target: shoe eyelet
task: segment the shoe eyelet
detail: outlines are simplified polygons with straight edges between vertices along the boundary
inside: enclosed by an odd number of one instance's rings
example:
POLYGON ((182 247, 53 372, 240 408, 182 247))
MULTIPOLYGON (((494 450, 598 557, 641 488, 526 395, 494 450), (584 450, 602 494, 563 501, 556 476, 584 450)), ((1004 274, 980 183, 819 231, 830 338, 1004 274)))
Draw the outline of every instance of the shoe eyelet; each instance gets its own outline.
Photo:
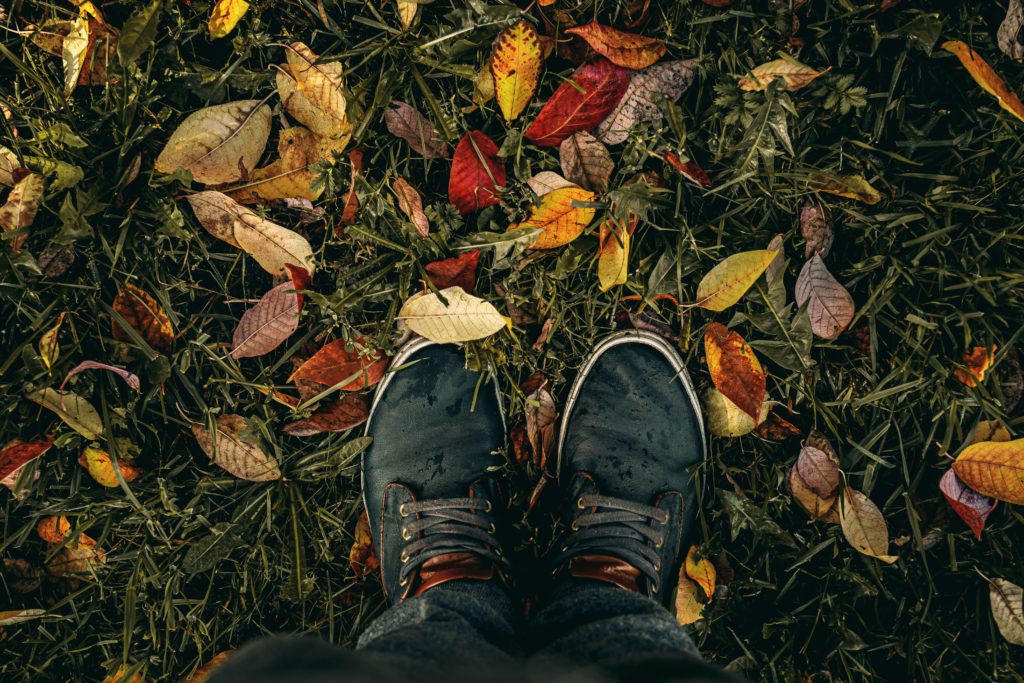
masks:
POLYGON ((659 549, 663 547, 663 541, 659 540, 655 545, 655 549, 659 549))
POLYGON ((404 503, 399 506, 399 512, 401 517, 407 517, 406 506, 404 503))
POLYGON ((407 541, 411 540, 412 536, 411 535, 406 527, 402 527, 401 532, 402 539, 407 541))
POLYGON ((576 504, 579 509, 584 509, 583 501, 583 497, 582 496, 577 499, 577 503, 576 504))
POLYGON ((492 505, 490 500, 486 500, 485 503, 486 503, 485 512, 491 512, 492 510, 492 505))
POLYGON ((400 560, 402 564, 405 564, 409 559, 409 555, 404 551, 403 551, 400 556, 400 560))
POLYGON ((505 557, 501 548, 497 548, 495 551, 496 555, 500 558, 505 557))
POLYGON ((493 522, 492 522, 489 529, 489 533, 494 533, 497 531, 496 526, 493 522))
POLYGON ((575 532, 575 531, 579 531, 579 528, 576 522, 577 521, 573 521, 570 526, 571 530, 575 532))
POLYGON ((408 577, 399 581, 399 586, 401 587, 405 587, 408 583, 409 581, 408 577))
POLYGON ((660 563, 656 563, 654 566, 654 570, 656 571, 660 571, 661 567, 660 563))

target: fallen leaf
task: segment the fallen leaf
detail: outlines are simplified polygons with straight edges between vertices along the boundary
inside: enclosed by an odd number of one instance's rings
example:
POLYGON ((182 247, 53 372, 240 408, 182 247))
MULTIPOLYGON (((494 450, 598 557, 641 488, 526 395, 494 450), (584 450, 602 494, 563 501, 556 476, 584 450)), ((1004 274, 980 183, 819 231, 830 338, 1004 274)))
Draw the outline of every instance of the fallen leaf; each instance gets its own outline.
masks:
POLYGON ((25 560, 16 558, 5 558, 3 562, 6 576, 5 581, 12 591, 19 593, 30 593, 38 589, 41 585, 44 574, 41 569, 25 560))
POLYGON ((460 254, 455 257, 426 264, 424 268, 434 287, 441 290, 451 287, 460 287, 466 292, 472 295, 476 282, 476 275, 480 254, 479 250, 471 250, 460 254))
POLYGON ((300 296, 296 291, 296 285, 291 281, 287 281, 276 286, 269 291, 253 306, 244 312, 233 334, 231 356, 236 359, 262 356, 274 350, 290 337, 297 329, 300 304, 300 296))
POLYGON ((117 56, 122 66, 128 66, 140 58, 154 43, 156 36, 164 0, 154 0, 135 10, 124 23, 121 30, 121 34, 117 42, 117 56))
POLYGON ((61 543, 70 531, 71 527, 70 523, 65 516, 48 516, 41 519, 37 522, 36 529, 37 535, 44 541, 48 543, 55 544, 61 543))
POLYGON ((341 432, 346 431, 366 422, 369 412, 369 404, 366 397, 361 394, 348 394, 315 412, 309 418, 297 420, 285 425, 281 430, 290 435, 300 437, 310 436, 322 433, 341 432))
POLYGON ((18 252, 24 244, 28 238, 28 229, 34 221, 43 198, 44 182, 43 176, 33 172, 26 175, 15 183, 4 204, 0 209, 0 229, 7 235, 15 234, 7 239, 13 252, 18 252))
POLYGON ((964 352, 962 359, 967 368, 955 368, 953 372, 957 380, 968 387, 975 387, 984 380, 987 371, 992 363, 997 347, 993 345, 992 347, 976 346, 969 351, 964 352))
POLYGON ((1016 505, 1024 505, 1024 438, 1003 442, 989 441, 972 444, 961 452, 952 466, 957 475, 967 486, 983 495, 1016 505))
POLYGON ((323 192, 323 185, 314 189, 315 173, 310 167, 327 157, 321 136, 301 126, 294 126, 280 132, 278 143, 279 158, 270 164, 254 170, 245 183, 222 191, 240 203, 250 203, 280 199, 304 199, 315 202, 323 192))
POLYGON ((218 39, 223 38, 230 34, 240 20, 248 10, 250 6, 245 0, 217 0, 207 25, 211 39, 218 39))
POLYGON ((526 396, 525 422, 527 439, 533 454, 533 462, 542 469, 546 468, 548 457, 554 453, 556 432, 554 427, 558 414, 553 397, 544 384, 526 396))
POLYGON ((445 158, 448 153, 447 145, 433 125, 411 105, 401 101, 393 101, 384 113, 384 117, 387 129, 393 135, 403 140, 416 152, 426 158, 445 158))
POLYGON ((1001 50, 1012 59, 1019 61, 1024 61, 1024 44, 1017 39, 1024 24, 1024 4, 1019 0, 1009 0, 1006 14, 997 31, 997 43, 1001 50))
POLYGON ((758 420, 754 419, 714 387, 709 387, 703 397, 710 432, 715 436, 730 437, 738 437, 749 433, 755 429, 758 424, 766 419, 770 409, 770 403, 764 402, 758 420))
POLYGON ((770 250, 753 250, 731 255, 712 268, 702 279, 697 288, 697 306, 714 311, 723 311, 736 303, 757 280, 773 260, 778 252, 770 250))
POLYGON ((494 81, 495 95, 498 105, 506 121, 511 121, 517 118, 527 106, 536 89, 543 60, 536 29, 531 23, 520 20, 502 31, 496 39, 490 55, 489 66, 494 81))
POLYGON ((66 384, 70 378, 86 370, 93 369, 105 370, 113 373, 122 378, 128 385, 132 389, 137 392, 141 391, 141 384, 138 376, 123 368, 95 361, 87 360, 79 363, 66 374, 58 390, 62 392, 66 384))
POLYGON ((44 388, 28 394, 28 399, 53 412, 72 429, 90 441, 102 439, 103 435, 103 423, 95 408, 85 399, 71 392, 59 392, 51 388, 44 388))
POLYGON ((823 258, 827 256, 833 244, 834 235, 827 223, 824 211, 821 205, 814 203, 806 203, 801 209, 799 218, 800 232, 806 243, 805 248, 805 259, 809 259, 815 254, 820 254, 823 258))
MULTIPOLYGON (((286 111, 301 124, 319 136, 320 152, 324 158, 332 158, 334 153, 342 153, 352 135, 352 128, 347 119, 347 114, 338 115, 336 111, 326 111, 306 95, 299 85, 299 80, 295 75, 296 69, 289 63, 279 66, 276 75, 276 83, 281 101, 286 111)), ((321 63, 320 67, 340 80, 342 72, 340 63, 321 63)))
POLYGON ((494 79, 489 62, 480 69, 474 82, 473 102, 477 105, 481 107, 495 98, 495 86, 494 79))
POLYGON ((990 600, 993 618, 1000 632, 1007 641, 1016 645, 1024 645, 1024 589, 1009 581, 997 578, 989 581, 990 591, 990 600))
POLYGON ((20 609, 14 610, 0 611, 0 627, 5 626, 11 626, 28 621, 39 618, 46 615, 46 611, 42 609, 20 609))
POLYGON ((960 61, 983 90, 996 98, 1001 107, 1012 114, 1020 120, 1024 122, 1024 104, 1016 94, 1008 88, 1003 80, 982 57, 961 41, 947 41, 940 46, 957 56, 960 61))
POLYGON ((702 600, 703 596, 701 587, 689 579, 685 574, 685 565, 681 568, 674 602, 676 613, 676 620, 678 624, 683 626, 692 624, 701 619, 705 604, 702 600))
POLYGON ((782 278, 784 274, 783 270, 785 265, 784 241, 783 236, 776 234, 768 244, 768 250, 777 252, 775 256, 769 264, 765 271, 766 282, 770 289, 774 283, 782 278))
POLYGON ((795 468, 803 483, 820 498, 826 499, 833 498, 837 493, 839 482, 839 473, 838 462, 828 453, 812 446, 806 445, 802 448, 795 464, 795 468))
POLYGON ((271 109, 261 100, 242 100, 206 107, 191 114, 176 128, 155 162, 155 169, 162 173, 173 173, 181 169, 189 171, 197 182, 208 184, 227 183, 247 178, 263 154, 270 134, 272 117, 271 109))
POLYGON ((225 663, 233 653, 233 649, 216 653, 211 659, 200 666, 189 676, 183 679, 178 683, 206 683, 215 670, 225 663))
POLYGON ((758 425, 755 432, 759 437, 769 441, 781 442, 793 438, 802 436, 803 432, 796 426, 773 411, 767 417, 765 421, 758 425))
MULTIPOLYGON (((86 447, 79 458, 78 463, 87 470, 91 477, 98 483, 105 487, 112 488, 118 488, 120 484, 112 459, 108 453, 98 448, 86 447)), ((125 482, 129 483, 137 478, 143 473, 142 469, 132 464, 119 459, 117 464, 117 468, 125 482)))
POLYGON ((297 233, 261 217, 221 192, 205 191, 192 194, 186 197, 200 223, 214 236, 248 253, 268 272, 274 275, 284 274, 288 263, 305 268, 311 275, 314 271, 314 262, 312 249, 308 241, 297 233))
POLYGON ((811 177, 811 187, 817 191, 856 200, 872 205, 877 204, 882 198, 882 194, 876 190, 862 175, 831 175, 817 174, 811 177))
POLYGON ((418 10, 418 4, 417 0, 396 0, 396 6, 401 26, 404 30, 410 28, 414 21, 418 10))
POLYGON ((622 31, 594 22, 585 25, 566 29, 565 33, 581 37, 597 53, 618 66, 633 70, 639 70, 650 66, 663 56, 667 49, 664 43, 658 39, 622 31))
POLYGON ((356 391, 376 384, 383 377, 389 361, 388 357, 380 351, 370 346, 370 341, 363 336, 351 342, 341 339, 334 340, 320 349, 293 372, 287 381, 303 380, 311 381, 330 387, 338 386, 342 391, 356 391))
POLYGON ((781 58, 760 65, 754 68, 749 75, 740 79, 738 85, 741 90, 750 91, 761 91, 777 78, 782 79, 788 91, 796 91, 808 85, 817 78, 831 70, 831 67, 821 71, 816 70, 791 58, 781 58))
POLYGON ((454 154, 448 189, 450 202, 456 206, 460 214, 464 216, 485 207, 500 203, 499 195, 506 182, 505 166, 497 159, 498 146, 480 131, 470 131, 460 141, 454 154))
POLYGON ((38 345, 39 356, 46 368, 50 369, 58 359, 60 350, 58 339, 59 332, 63 321, 65 317, 65 312, 61 312, 58 317, 56 322, 53 327, 41 335, 38 345))
POLYGON ((697 186, 708 189, 714 186, 713 181, 706 171, 693 161, 683 162, 678 155, 673 152, 666 152, 662 155, 666 161, 689 181, 697 186))
POLYGON ((65 245, 50 245, 39 255, 38 262, 44 277, 48 279, 57 279, 66 272, 75 263, 75 252, 73 243, 65 245))
POLYGON ((202 450, 218 465, 231 474, 241 479, 256 482, 262 482, 281 479, 282 475, 276 461, 270 456, 247 434, 249 427, 245 418, 232 414, 224 414, 217 417, 212 435, 206 424, 196 423, 191 424, 191 430, 202 450))
POLYGON ((1012 440, 1012 436, 1009 430, 1005 426, 997 420, 980 420, 972 432, 968 440, 968 445, 984 441, 1004 442, 1012 440))
POLYGON ((104 678, 102 683, 144 683, 144 679, 141 671, 137 671, 129 676, 129 672, 133 669, 129 666, 122 663, 115 671, 104 678))
POLYGON ((357 578, 364 578, 376 572, 379 566, 378 560, 375 554, 367 513, 364 509, 360 515, 355 528, 353 542, 349 552, 349 561, 351 569, 357 578))
POLYGON ((730 330, 720 323, 714 322, 708 326, 705 336, 705 352, 710 375, 716 388, 755 421, 759 418, 766 391, 766 377, 758 359, 751 348, 737 332, 730 330))
POLYGON ((7 147, 0 145, 0 185, 11 187, 15 182, 13 176, 14 171, 22 166, 16 154, 7 147))
POLYGON ((510 226, 509 230, 517 230, 531 228, 543 230, 537 237, 531 248, 536 249, 553 249, 569 243, 576 239, 590 223, 596 212, 595 208, 574 206, 574 202, 592 202, 595 196, 592 192, 576 187, 559 188, 544 195, 539 204, 533 208, 528 218, 517 224, 510 226))
POLYGON ((846 486, 839 508, 840 525, 847 540, 858 552, 878 559, 888 564, 894 563, 898 558, 888 554, 889 536, 886 521, 880 510, 869 498, 859 491, 846 486))
POLYGON ((341 63, 336 61, 324 61, 303 43, 296 41, 285 47, 285 54, 287 63, 298 90, 311 104, 328 118, 339 123, 347 121, 347 114, 341 63))
POLYGON ((440 291, 440 296, 432 292, 413 296, 403 304, 398 316, 416 334, 439 343, 456 343, 485 338, 501 330, 507 322, 494 306, 488 302, 468 294, 460 287, 450 287, 440 291))
POLYGON ((586 131, 578 131, 561 142, 559 150, 561 168, 567 180, 581 187, 601 194, 607 190, 614 166, 608 149, 598 140, 586 131))
POLYGON ((537 116, 524 133, 526 138, 538 145, 545 146, 555 146, 577 131, 590 131, 606 119, 620 101, 630 84, 629 71, 603 58, 599 58, 576 69, 568 80, 562 83, 547 101, 537 116))
POLYGON ((787 476, 787 482, 792 496, 805 511, 814 519, 823 519, 833 512, 838 496, 834 495, 827 498, 823 498, 815 493, 803 480, 799 474, 794 463, 787 476))
POLYGON ((579 187, 553 171, 543 171, 536 174, 529 179, 527 183, 533 193, 539 198, 557 189, 569 187, 579 187))
POLYGON ((46 453, 53 446, 53 437, 48 436, 44 438, 26 442, 16 439, 9 442, 0 449, 0 480, 4 480, 23 466, 46 453))
POLYGON ((74 541, 68 543, 62 548, 47 562, 47 570, 52 576, 60 577, 70 574, 95 574, 106 561, 106 552, 97 546, 97 541, 82 533, 79 538, 74 541))
POLYGON ((662 119, 659 101, 674 102, 687 90, 694 81, 698 59, 689 59, 666 62, 654 65, 633 74, 625 92, 615 107, 599 125, 595 135, 607 144, 619 144, 625 141, 633 127, 640 123, 662 119))
POLYGON ((418 191, 402 177, 396 177, 392 184, 392 188, 398 200, 399 209, 411 220, 419 235, 426 238, 429 234, 429 221, 423 209, 422 199, 418 191))
POLYGON ((614 286, 622 284, 628 281, 628 264, 631 235, 629 229, 614 219, 609 219, 600 224, 598 258, 597 266, 599 286, 602 292, 607 291, 614 286))
POLYGON ((835 339, 851 322, 855 313, 855 306, 851 295, 829 272, 820 254, 815 254, 804 265, 797 279, 795 293, 796 303, 800 308, 806 304, 813 334, 824 339, 835 339))
POLYGON ((64 70, 64 89, 65 95, 70 95, 79 83, 81 73, 87 57, 90 43, 90 22, 86 16, 80 16, 75 20, 71 22, 69 30, 63 38, 61 45, 61 53, 64 70))
MULTIPOLYGON (((155 299, 134 285, 125 283, 112 304, 113 310, 153 349, 162 352, 169 351, 174 339, 173 328, 167 315, 155 299)), ((112 337, 121 341, 132 341, 131 337, 122 327, 121 322, 112 317, 112 337)))
POLYGON ((716 578, 716 569, 714 564, 705 557, 698 558, 698 546, 691 546, 686 556, 683 567, 687 577, 697 583, 701 587, 709 602, 713 597, 715 592, 716 578))
POLYGON ((997 506, 997 501, 974 491, 960 480, 952 468, 944 474, 939 483, 939 487, 947 501, 960 518, 967 524, 979 541, 987 519, 997 506))

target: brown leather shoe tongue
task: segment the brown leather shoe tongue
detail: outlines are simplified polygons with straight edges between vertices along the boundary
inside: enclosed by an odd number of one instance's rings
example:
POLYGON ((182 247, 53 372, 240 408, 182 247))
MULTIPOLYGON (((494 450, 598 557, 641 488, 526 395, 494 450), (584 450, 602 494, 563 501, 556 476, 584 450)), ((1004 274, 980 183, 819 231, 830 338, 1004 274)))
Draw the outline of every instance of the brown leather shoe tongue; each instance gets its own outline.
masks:
POLYGON ((496 574, 494 565, 489 561, 473 553, 465 552, 453 552, 431 558, 419 568, 417 580, 410 595, 418 595, 435 586, 454 580, 489 580, 494 578, 496 574))
POLYGON ((635 592, 641 592, 639 581, 640 577, 640 571, 622 559, 613 556, 600 554, 582 555, 570 559, 569 572, 573 577, 602 581, 616 585, 623 589, 635 592))

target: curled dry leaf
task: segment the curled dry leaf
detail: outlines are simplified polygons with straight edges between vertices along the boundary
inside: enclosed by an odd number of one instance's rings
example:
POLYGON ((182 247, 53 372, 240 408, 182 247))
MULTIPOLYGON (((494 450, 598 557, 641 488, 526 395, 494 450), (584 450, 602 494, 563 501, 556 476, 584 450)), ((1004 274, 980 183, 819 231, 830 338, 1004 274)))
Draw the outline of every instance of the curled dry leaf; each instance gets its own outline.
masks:
POLYGON ((497 332, 508 323, 506 319, 491 303, 468 294, 460 287, 450 287, 440 291, 440 295, 433 293, 415 295, 405 302, 398 316, 416 334, 439 343, 456 343, 485 338, 497 332))
POLYGON ((714 311, 723 311, 736 303, 757 280, 773 260, 778 252, 770 250, 754 250, 731 255, 712 268, 702 279, 697 288, 697 306, 714 311))
POLYGON ((803 436, 803 432, 798 427, 779 415, 776 411, 772 411, 762 423, 755 429, 755 433, 761 438, 769 441, 782 442, 792 438, 797 438, 803 436))
POLYGON ((607 118, 622 98, 630 83, 629 72, 605 59, 601 58, 578 67, 568 80, 562 83, 547 101, 535 119, 525 131, 525 137, 536 144, 543 146, 556 146, 575 132, 592 130, 607 118))
POLYGON ((25 465, 47 452, 53 446, 53 437, 48 436, 44 438, 26 442, 16 439, 9 442, 0 449, 0 480, 5 480, 25 465))
POLYGON ((211 39, 219 39, 228 36, 248 10, 250 6, 246 0, 217 0, 207 25, 211 39))
POLYGON ((103 423, 97 411, 87 400, 71 392, 59 392, 51 388, 44 388, 28 394, 28 399, 53 412, 72 429, 90 441, 102 439, 103 435, 103 423))
POLYGON ((70 26, 61 43, 61 53, 64 70, 64 92, 68 96, 79 83, 88 54, 88 50, 90 42, 90 20, 85 16, 79 16, 79 18, 71 22, 70 26))
POLYGON ((968 487, 956 474, 954 470, 950 469, 944 474, 939 483, 940 490, 954 511, 970 528, 979 541, 987 519, 997 506, 997 502, 991 498, 980 494, 968 487))
POLYGON ((542 197, 539 205, 535 206, 527 219, 510 227, 509 231, 530 228, 535 228, 543 231, 531 246, 534 249, 550 249, 560 247, 573 241, 581 234, 593 218, 596 211, 593 207, 574 206, 575 202, 591 202, 595 196, 592 192, 576 187, 559 188, 542 197))
MULTIPOLYGON (((295 119, 318 136, 321 154, 326 158, 332 158, 334 153, 342 153, 351 137, 352 129, 346 115, 338 116, 336 112, 323 110, 300 89, 298 79, 295 75, 296 69, 289 63, 279 66, 276 76, 276 83, 281 101, 286 111, 295 119)), ((341 79, 341 64, 335 63, 321 63, 320 67, 341 79)))
POLYGON ((344 94, 344 86, 341 63, 336 61, 329 62, 321 60, 319 56, 311 50, 303 42, 296 41, 285 47, 285 55, 290 74, 295 81, 297 91, 305 97, 309 103, 329 120, 335 122, 335 127, 347 122, 346 100, 344 94))
POLYGON ((804 445, 800 452, 794 468, 802 483, 819 498, 826 499, 834 499, 838 491, 839 481, 839 464, 832 454, 810 445, 804 445))
POLYGON ((460 141, 454 154, 449 183, 449 199, 463 216, 483 208, 499 203, 499 195, 506 182, 506 173, 504 165, 497 158, 498 147, 494 142, 480 131, 470 131, 460 141))
POLYGON ((537 32, 533 25, 523 20, 519 20, 502 31, 496 39, 490 56, 489 67, 494 81, 495 95, 499 107, 506 121, 512 121, 520 115, 528 104, 536 89, 543 60, 537 32))
POLYGON ((997 578, 989 581, 990 593, 990 601, 993 617, 1000 632, 1007 641, 1016 645, 1024 645, 1024 589, 1017 585, 1007 580, 997 578))
POLYGON ((953 372, 955 378, 968 387, 974 387, 983 381, 988 370, 994 358, 997 347, 993 345, 992 347, 976 346, 969 351, 964 352, 962 357, 966 368, 955 368, 953 372))
POLYGON ((6 186, 11 187, 15 183, 13 174, 15 170, 21 167, 21 165, 16 154, 7 147, 0 145, 0 186, 6 186))
POLYGON ((553 171, 543 171, 536 174, 529 179, 527 183, 531 190, 537 197, 541 197, 557 189, 578 186, 553 171))
POLYGON ((628 279, 628 263, 631 234, 629 229, 614 219, 610 219, 601 223, 599 233, 599 243, 597 267, 599 286, 602 292, 607 291, 614 286, 624 284, 628 279))
POLYGON ((401 101, 393 101, 384 114, 385 123, 388 130, 391 134, 405 141, 416 152, 427 158, 442 158, 447 156, 448 152, 447 145, 433 125, 411 105, 401 101))
POLYGON ((0 611, 0 627, 11 626, 36 619, 46 615, 46 611, 42 609, 20 609, 14 610, 0 611))
POLYGON ((809 259, 815 254, 819 254, 823 257, 827 256, 833 244, 834 235, 826 220, 825 212, 821 205, 814 203, 806 203, 801 209, 799 218, 800 232, 806 242, 805 249, 805 259, 809 259))
POLYGON ((392 188, 398 200, 399 208, 412 222, 420 236, 425 237, 429 236, 429 221, 423 209, 422 199, 418 191, 402 177, 396 177, 392 184, 392 188))
POLYGON ((252 172, 247 181, 243 184, 223 190, 232 198, 242 203, 254 203, 261 200, 270 201, 280 199, 302 199, 313 201, 319 198, 323 191, 323 186, 314 189, 315 174, 310 167, 328 156, 322 137, 300 125, 280 131, 278 143, 279 159, 252 172))
POLYGON ((822 71, 818 71, 799 62, 794 59, 788 57, 774 60, 757 66, 746 76, 739 80, 739 89, 747 91, 758 91, 763 90, 776 78, 782 79, 788 91, 796 91, 806 86, 832 68, 830 67, 822 71))
POLYGON ((714 183, 708 173, 696 163, 692 161, 683 162, 681 158, 674 152, 668 151, 663 154, 665 161, 678 171, 685 178, 693 184, 706 189, 713 187, 714 183))
POLYGON ((661 40, 618 30, 595 22, 567 29, 565 33, 579 36, 588 43, 594 51, 618 66, 633 70, 640 70, 652 65, 665 54, 667 48, 661 40))
POLYGON ((768 417, 770 409, 770 403, 766 401, 762 406, 758 419, 754 419, 714 387, 709 387, 703 397, 704 406, 708 420, 708 426, 711 433, 716 436, 729 437, 738 437, 749 433, 768 417))
POLYGON ((363 394, 348 394, 315 412, 308 418, 294 421, 284 426, 281 430, 293 436, 302 437, 325 433, 346 431, 366 422, 369 411, 369 402, 363 394))
POLYGON ((274 275, 286 274, 286 263, 304 267, 311 275, 314 270, 313 252, 309 242, 299 234, 261 217, 221 192, 205 191, 186 196, 199 222, 214 236, 248 253, 268 272, 274 275))
POLYGON ((701 618, 705 604, 703 590, 697 583, 689 579, 685 572, 685 564, 681 568, 675 598, 676 623, 683 626, 695 623, 701 618))
POLYGON ((473 250, 462 253, 455 257, 426 264, 424 268, 434 287, 441 290, 451 287, 460 287, 466 292, 472 294, 476 283, 476 275, 480 254, 479 250, 473 250))
POLYGON ((812 330, 815 335, 824 339, 835 339, 850 323, 854 317, 855 307, 853 300, 848 291, 829 272, 820 254, 816 254, 806 262, 797 279, 795 294, 797 306, 802 307, 806 304, 812 330))
POLYGON ((79 458, 78 463, 87 470, 91 477, 98 483, 105 487, 112 488, 117 488, 121 485, 118 476, 118 471, 126 483, 130 483, 143 473, 142 469, 132 464, 118 459, 116 470, 112 459, 108 453, 98 448, 86 447, 79 458))
POLYGON ((608 149, 590 133, 580 130, 562 141, 559 147, 560 162, 561 168, 567 180, 585 189, 600 193, 607 191, 614 166, 608 149))
POLYGON ((97 545, 96 541, 85 534, 81 534, 77 539, 68 543, 62 548, 47 562, 47 571, 53 576, 60 577, 70 574, 92 574, 97 572, 106 561, 106 552, 97 545))
POLYGON ((782 235, 776 234, 770 241, 768 245, 768 250, 777 252, 765 271, 766 281, 770 289, 775 282, 780 280, 783 276, 783 271, 785 264, 784 239, 782 235))
POLYGON ((952 467, 956 474, 967 486, 983 495, 1016 505, 1024 505, 1024 439, 1003 442, 989 441, 976 443, 969 446, 960 453, 952 467))
POLYGON ((349 562, 353 572, 357 578, 365 578, 376 572, 379 566, 374 550, 367 512, 363 510, 360 515, 355 528, 353 543, 349 552, 349 562))
POLYGON ((1015 92, 1010 90, 1004 81, 979 54, 974 51, 966 44, 961 41, 946 41, 941 47, 957 56, 974 80, 981 86, 983 90, 996 98, 1002 108, 1014 115, 1019 120, 1024 121, 1024 104, 1015 92))
POLYGON ((683 568, 687 577, 697 583, 701 588, 709 602, 714 596, 717 574, 715 566, 707 557, 699 557, 699 552, 697 546, 691 546, 686 556, 683 568))
POLYGON ((715 387, 738 407, 749 415, 755 420, 759 419, 766 392, 766 376, 756 355, 751 348, 739 334, 727 328, 720 323, 714 322, 709 325, 705 335, 705 350, 709 372, 715 387))
POLYGON ((872 205, 877 204, 882 198, 882 194, 876 189, 861 175, 827 175, 818 173, 811 177, 811 189, 830 194, 856 200, 872 205))
POLYGON ((71 369, 64 378, 58 390, 63 391, 64 387, 70 378, 84 371, 92 369, 96 369, 109 371, 122 378, 129 387, 137 392, 141 391, 141 384, 138 376, 123 368, 95 361, 88 360, 81 362, 71 369))
POLYGON ((300 295, 296 291, 296 285, 290 280, 276 286, 266 293, 255 305, 244 312, 233 334, 231 357, 236 359, 262 356, 272 351, 291 336, 297 328, 300 305, 300 295))
POLYGON ((36 529, 37 535, 44 541, 48 543, 55 544, 61 543, 70 531, 71 527, 70 523, 65 516, 48 516, 41 519, 37 522, 36 529))
POLYGON ((828 498, 822 498, 809 488, 800 476, 795 465, 790 470, 787 476, 787 482, 791 495, 808 514, 814 519, 826 519, 826 521, 838 521, 838 519, 827 519, 834 514, 834 509, 838 496, 834 495, 828 498))
POLYGON ((1017 39, 1024 24, 1024 3, 1020 0, 1009 0, 1006 16, 999 26, 997 33, 997 42, 1001 50, 1012 59, 1019 61, 1024 61, 1024 44, 1017 39))
POLYGON ((866 495, 847 486, 840 502, 839 513, 841 528, 847 540, 858 552, 878 559, 888 564, 895 562, 899 558, 888 554, 889 540, 888 528, 884 517, 876 505, 866 495))
POLYGON ((654 65, 633 74, 627 89, 615 107, 597 128, 597 137, 607 144, 619 144, 625 141, 631 129, 640 123, 662 119, 659 101, 676 102, 694 81, 698 59, 689 59, 666 62, 654 65))
MULTIPOLYGON (((174 339, 173 328, 166 313, 156 300, 144 291, 133 285, 125 283, 112 304, 113 310, 136 332, 139 337, 155 350, 162 352, 169 351, 174 339)), ((122 323, 116 318, 112 317, 112 336, 119 341, 132 341, 130 334, 122 327, 122 323)))
POLYGON ((58 317, 56 322, 53 327, 41 335, 38 345, 39 357, 48 370, 55 364, 59 357, 60 348, 58 341, 59 332, 63 321, 65 317, 65 312, 61 312, 58 317))
POLYGON ((43 176, 34 172, 30 172, 15 183, 4 204, 0 209, 0 229, 7 235, 10 246, 14 252, 18 252, 28 238, 27 230, 32 224, 37 214, 43 198, 44 182, 43 176))
POLYGON ((357 193, 357 180, 362 173, 364 153, 362 149, 354 149, 349 152, 348 156, 350 167, 350 174, 349 187, 345 197, 342 213, 334 230, 338 236, 343 235, 340 226, 354 225, 359 207, 359 201, 357 193))
POLYGON ((549 455, 553 454, 555 443, 555 423, 558 417, 558 413, 553 398, 544 384, 526 396, 526 404, 525 419, 527 439, 533 454, 533 462, 543 469, 547 463, 549 455))
POLYGON ((380 351, 371 347, 368 338, 361 337, 352 342, 341 339, 334 340, 323 347, 294 371, 287 381, 303 380, 316 382, 323 385, 332 387, 338 385, 342 391, 356 391, 376 384, 383 376, 388 364, 388 357, 380 351))
POLYGON ((224 414, 217 417, 212 434, 207 424, 195 423, 191 425, 191 431, 202 449, 214 463, 236 477, 253 482, 262 482, 281 479, 282 475, 276 461, 264 452, 248 433, 249 429, 246 419, 238 415, 224 414))
POLYGON ((260 100, 242 100, 207 107, 191 114, 176 128, 155 162, 155 169, 162 173, 172 173, 181 169, 188 170, 197 182, 209 184, 228 183, 247 177, 261 157, 269 138, 272 118, 271 109, 260 100))

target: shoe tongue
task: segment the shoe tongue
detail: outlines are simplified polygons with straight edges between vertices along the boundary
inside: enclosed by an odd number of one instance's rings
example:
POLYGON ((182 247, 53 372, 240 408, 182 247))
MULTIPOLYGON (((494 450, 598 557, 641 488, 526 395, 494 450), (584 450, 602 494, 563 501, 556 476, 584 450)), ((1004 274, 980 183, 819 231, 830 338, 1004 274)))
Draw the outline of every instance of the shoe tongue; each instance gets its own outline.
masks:
POLYGON ((410 595, 420 595, 428 589, 446 582, 456 580, 492 580, 495 576, 495 566, 489 561, 471 552, 454 552, 430 558, 420 567, 416 580, 411 588, 410 595))
POLYGON ((639 570, 627 562, 615 556, 602 554, 579 555, 571 559, 569 565, 569 574, 577 578, 596 580, 616 585, 623 589, 638 593, 642 592, 640 584, 641 574, 639 570))

